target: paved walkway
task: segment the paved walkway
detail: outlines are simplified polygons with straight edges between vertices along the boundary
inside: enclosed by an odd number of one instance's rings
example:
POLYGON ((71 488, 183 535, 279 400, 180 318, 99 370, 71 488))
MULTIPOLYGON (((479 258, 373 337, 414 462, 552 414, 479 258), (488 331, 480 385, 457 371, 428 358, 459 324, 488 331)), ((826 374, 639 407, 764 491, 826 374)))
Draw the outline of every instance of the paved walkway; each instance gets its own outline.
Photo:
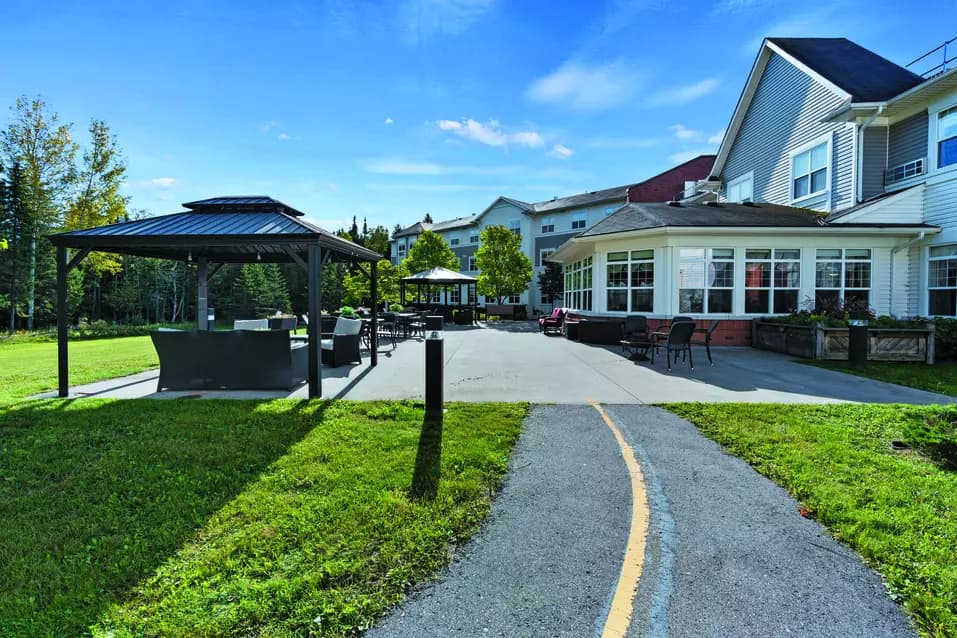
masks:
MULTIPOLYGON (((829 537, 821 526, 800 516, 794 499, 739 460, 727 455, 690 424, 656 407, 618 405, 604 407, 635 451, 642 468, 651 509, 648 543, 628 636, 678 637, 794 636, 916 636, 902 611, 886 597, 880 579, 852 552, 829 537)), ((586 406, 542 406, 534 409, 513 455, 512 469, 482 531, 463 550, 439 582, 415 594, 368 635, 377 638, 436 636, 597 636, 603 627, 620 568, 630 519, 629 480, 618 445, 594 408, 586 406)))
MULTIPOLYGON (((636 362, 625 357, 617 346, 596 346, 540 334, 533 322, 500 322, 485 328, 450 327, 445 334, 445 399, 456 401, 515 401, 580 404, 593 400, 608 404, 664 403, 678 401, 816 403, 847 401, 924 404, 953 402, 952 398, 797 363, 788 356, 745 348, 713 348, 715 364, 709 367, 703 348, 695 348, 697 366, 693 370, 679 362, 670 373, 663 362, 636 362)), ((369 368, 367 355, 363 364, 323 369, 323 396, 354 399, 421 399, 424 395, 424 341, 404 340, 393 350, 390 345, 381 351, 378 368, 369 368)), ((157 371, 72 389, 75 394, 108 398, 134 398, 155 395, 157 371)), ((157 396, 167 398, 198 395, 213 398, 245 398, 306 397, 305 386, 293 392, 165 392, 157 396)))

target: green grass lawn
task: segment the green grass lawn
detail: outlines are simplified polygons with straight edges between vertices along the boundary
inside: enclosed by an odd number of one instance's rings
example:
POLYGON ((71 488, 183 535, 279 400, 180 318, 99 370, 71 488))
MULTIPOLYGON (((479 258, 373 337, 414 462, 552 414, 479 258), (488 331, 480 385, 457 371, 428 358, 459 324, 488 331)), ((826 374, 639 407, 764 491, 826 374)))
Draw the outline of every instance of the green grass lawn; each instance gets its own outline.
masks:
POLYGON ((952 396, 957 396, 957 362, 952 361, 938 362, 933 365, 922 363, 898 362, 869 362, 864 370, 856 371, 848 368, 846 361, 802 360, 805 364, 836 370, 860 376, 952 396))
MULTIPOLYGON (((69 346, 70 364, 70 386, 136 373, 159 365, 159 360, 149 336, 141 336, 71 342, 69 346)), ((10 342, 0 344, 0 401, 25 397, 57 388, 57 344, 53 342, 10 342)))
POLYGON ((423 411, 408 402, 354 403, 350 402, 149 400, 88 400, 15 402, 0 408, 0 636, 108 635, 113 636, 219 636, 354 635, 399 601, 410 588, 428 579, 450 560, 450 548, 476 531, 503 476, 527 406, 510 404, 450 404, 443 425, 424 423, 423 411))
POLYGON ((823 406, 728 404, 670 404, 666 408, 694 422, 701 431, 781 485, 803 503, 809 514, 826 526, 834 536, 856 549, 885 579, 891 596, 902 602, 924 636, 957 636, 957 426, 957 408, 940 406, 848 405, 823 406), (891 450, 892 440, 902 440, 912 445, 911 451, 897 452, 891 450))

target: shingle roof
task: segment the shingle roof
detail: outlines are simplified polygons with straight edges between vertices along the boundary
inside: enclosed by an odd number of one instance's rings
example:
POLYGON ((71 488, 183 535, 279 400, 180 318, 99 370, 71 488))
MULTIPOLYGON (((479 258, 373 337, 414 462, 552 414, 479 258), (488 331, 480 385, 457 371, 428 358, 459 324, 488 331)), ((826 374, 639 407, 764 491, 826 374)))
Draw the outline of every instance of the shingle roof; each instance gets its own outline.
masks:
POLYGON ((887 100, 923 82, 924 78, 845 38, 768 38, 768 40, 849 94, 853 102, 875 102, 887 100))
POLYGON ((476 215, 433 223, 425 222, 417 222, 400 230, 392 235, 393 238, 420 234, 425 230, 430 230, 436 232, 451 230, 462 227, 474 225, 477 220, 477 216, 476 215))
POLYGON ((532 204, 530 211, 535 214, 591 205, 607 201, 620 200, 624 202, 627 196, 628 185, 624 185, 600 190, 583 193, 532 204))

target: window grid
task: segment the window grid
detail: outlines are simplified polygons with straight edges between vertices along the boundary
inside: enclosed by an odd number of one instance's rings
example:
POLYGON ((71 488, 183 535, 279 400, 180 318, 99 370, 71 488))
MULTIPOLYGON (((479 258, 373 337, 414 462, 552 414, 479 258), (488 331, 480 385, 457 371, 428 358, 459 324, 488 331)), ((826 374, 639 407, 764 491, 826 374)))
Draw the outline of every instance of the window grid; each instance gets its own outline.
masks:
POLYGON ((573 230, 585 228, 586 224, 586 218, 584 214, 576 214, 571 221, 571 227, 573 230))
POLYGON ((469 235, 469 243, 472 244, 478 244, 479 242, 479 235, 477 234, 473 234, 469 235))
POLYGON ((554 232, 555 228, 554 223, 554 219, 550 217, 542 218, 541 225, 541 233, 546 234, 554 232))
POLYGON ((735 248, 681 248, 679 252, 679 312, 693 314, 731 313, 734 282, 734 260, 735 248))
POLYGON ((869 307, 869 295, 871 284, 871 249, 817 249, 816 258, 815 293, 815 302, 818 310, 833 311, 840 309, 865 310, 869 307))
POLYGON ((606 310, 610 312, 653 312, 654 280, 654 250, 619 251, 607 253, 606 276, 606 310))
POLYGON ((589 257, 565 266, 564 307, 582 310, 592 310, 593 264, 593 258, 589 257))
POLYGON ((458 246, 460 241, 459 238, 452 238, 449 240, 450 246, 458 246))
POLYGON ((827 175, 829 164, 828 151, 829 145, 826 140, 811 148, 791 156, 791 200, 798 200, 825 192, 827 188, 827 175))
POLYGON ((957 245, 931 247, 929 262, 928 295, 929 300, 928 313, 932 316, 957 316, 957 245))
POLYGON ((797 310, 800 285, 801 249, 747 249, 745 255, 745 313, 750 314, 785 314, 797 310))

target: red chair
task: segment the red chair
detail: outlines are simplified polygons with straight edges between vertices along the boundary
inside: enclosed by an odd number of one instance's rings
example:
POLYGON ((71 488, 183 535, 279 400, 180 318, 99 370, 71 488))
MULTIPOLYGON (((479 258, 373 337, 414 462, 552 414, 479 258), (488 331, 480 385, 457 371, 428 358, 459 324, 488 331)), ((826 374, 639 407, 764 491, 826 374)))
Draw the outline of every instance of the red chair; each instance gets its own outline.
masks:
POLYGON ((539 328, 541 332, 546 334, 550 332, 561 332, 565 315, 564 309, 560 308, 555 308, 550 316, 539 318, 539 328))

